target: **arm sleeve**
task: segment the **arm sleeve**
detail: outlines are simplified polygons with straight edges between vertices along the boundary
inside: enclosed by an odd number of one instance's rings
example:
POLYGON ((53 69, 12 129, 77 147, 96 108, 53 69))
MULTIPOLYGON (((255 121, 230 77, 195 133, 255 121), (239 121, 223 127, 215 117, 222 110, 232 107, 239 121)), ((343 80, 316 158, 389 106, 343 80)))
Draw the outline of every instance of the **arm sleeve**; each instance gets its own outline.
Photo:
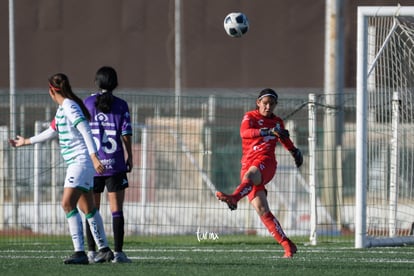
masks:
MULTIPOLYGON (((283 139, 279 139, 279 141, 283 146, 286 150, 290 151, 296 148, 293 142, 290 138, 283 139)), ((282 120, 280 120, 279 123, 281 128, 285 129, 284 121, 282 120)))
POLYGON ((130 115, 129 108, 126 102, 124 104, 124 109, 125 111, 122 117, 122 123, 121 128, 122 134, 123 136, 128 135, 132 135, 132 131, 131 120, 130 115))
POLYGON ((294 148, 295 150, 295 146, 294 144, 290 138, 288 138, 281 140, 279 139, 280 142, 284 147, 286 149, 289 151, 293 150, 294 148))
POLYGON ((240 134, 241 138, 246 139, 258 137, 260 137, 260 129, 252 128, 250 128, 250 117, 246 115, 245 115, 242 121, 240 129, 240 134))
POLYGON ((48 128, 39 134, 34 136, 30 138, 30 142, 31 144, 40 143, 48 140, 53 138, 57 136, 57 132, 51 127, 53 126, 49 126, 49 128, 48 128))
POLYGON ((87 147, 88 151, 90 155, 96 153, 97 151, 96 146, 94 142, 91 130, 89 125, 87 121, 85 120, 83 120, 76 125, 76 127, 82 135, 87 147))

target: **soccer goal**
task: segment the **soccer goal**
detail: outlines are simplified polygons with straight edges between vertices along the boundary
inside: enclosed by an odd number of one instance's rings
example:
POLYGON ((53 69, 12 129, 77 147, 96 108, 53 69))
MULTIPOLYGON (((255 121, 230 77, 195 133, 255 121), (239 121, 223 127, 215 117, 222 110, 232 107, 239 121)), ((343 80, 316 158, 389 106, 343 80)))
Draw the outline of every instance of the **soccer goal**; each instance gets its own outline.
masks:
POLYGON ((387 246, 409 244, 414 244, 413 228, 414 216, 414 51, 414 7, 358 7, 357 67, 357 118, 356 163, 356 203, 355 226, 355 247, 359 248, 375 246, 387 246))

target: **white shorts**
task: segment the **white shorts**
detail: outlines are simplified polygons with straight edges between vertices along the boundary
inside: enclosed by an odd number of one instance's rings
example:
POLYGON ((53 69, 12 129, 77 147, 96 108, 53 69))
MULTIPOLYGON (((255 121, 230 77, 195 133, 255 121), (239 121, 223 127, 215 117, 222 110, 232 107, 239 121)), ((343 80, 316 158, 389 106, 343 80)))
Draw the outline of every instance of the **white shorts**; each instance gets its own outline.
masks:
POLYGON ((76 164, 72 164, 68 166, 67 170, 64 184, 64 188, 76 188, 87 192, 93 189, 93 185, 95 170, 93 167, 82 165, 76 164))

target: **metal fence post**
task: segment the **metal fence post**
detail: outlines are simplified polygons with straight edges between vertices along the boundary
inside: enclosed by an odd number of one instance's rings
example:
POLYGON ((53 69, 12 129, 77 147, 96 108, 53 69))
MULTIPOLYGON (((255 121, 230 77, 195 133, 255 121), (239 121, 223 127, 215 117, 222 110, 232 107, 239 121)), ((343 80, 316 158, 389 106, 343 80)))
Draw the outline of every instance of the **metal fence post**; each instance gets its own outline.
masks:
POLYGON ((310 198, 310 245, 317 245, 317 209, 316 186, 315 188, 317 175, 316 172, 316 141, 317 137, 316 130, 316 115, 315 94, 309 94, 308 114, 309 132, 308 140, 309 144, 309 182, 310 188, 309 192, 310 198))

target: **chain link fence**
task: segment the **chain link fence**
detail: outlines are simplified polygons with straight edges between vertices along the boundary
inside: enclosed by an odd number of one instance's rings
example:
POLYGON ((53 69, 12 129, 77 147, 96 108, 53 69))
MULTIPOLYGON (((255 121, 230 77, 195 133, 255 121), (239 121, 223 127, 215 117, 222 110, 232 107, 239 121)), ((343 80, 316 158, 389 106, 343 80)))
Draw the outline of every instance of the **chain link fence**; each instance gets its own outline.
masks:
MULTIPOLYGON (((255 108, 256 95, 245 93, 221 93, 217 91, 203 91, 194 96, 177 97, 160 92, 150 91, 146 93, 129 91, 115 93, 128 102, 133 125, 133 143, 134 169, 128 176, 129 182, 124 210, 126 235, 193 234, 197 232, 268 234, 246 199, 241 200, 237 211, 232 212, 214 197, 214 191, 232 192, 239 183, 241 144, 239 129, 244 112, 255 108)), ((57 141, 50 141, 40 145, 14 149, 8 146, 10 116, 16 116, 16 134, 29 137, 48 126, 55 113, 56 107, 47 94, 32 92, 16 94, 17 114, 10 114, 8 94, 0 94, 0 131, 2 160, 0 174, 0 229, 4 232, 17 237, 19 232, 24 231, 34 234, 53 235, 68 233, 65 217, 60 205, 66 165, 60 157, 57 141), (12 150, 16 155, 16 168, 10 165, 12 150), (10 178, 12 169, 16 172, 16 179, 10 178)), ((326 103, 326 95, 316 94, 316 147, 315 152, 317 231, 319 237, 329 239, 352 232, 353 224, 355 161, 355 94, 346 92, 340 106, 331 106, 326 103), (327 150, 327 131, 334 131, 340 139, 334 150, 335 164, 325 164, 327 150), (335 129, 327 129, 326 116, 334 116, 338 123, 335 129)), ((299 170, 295 168, 293 159, 281 146, 277 147, 278 168, 275 178, 267 185, 270 208, 281 223, 288 235, 309 236, 311 229, 309 170, 309 100, 307 95, 294 96, 281 92, 275 113, 284 119, 293 141, 303 152, 305 162, 299 170)), ((111 217, 107 203, 104 197, 101 211, 108 236, 112 233, 111 217)), ((79 94, 82 98, 88 95, 79 94)))

